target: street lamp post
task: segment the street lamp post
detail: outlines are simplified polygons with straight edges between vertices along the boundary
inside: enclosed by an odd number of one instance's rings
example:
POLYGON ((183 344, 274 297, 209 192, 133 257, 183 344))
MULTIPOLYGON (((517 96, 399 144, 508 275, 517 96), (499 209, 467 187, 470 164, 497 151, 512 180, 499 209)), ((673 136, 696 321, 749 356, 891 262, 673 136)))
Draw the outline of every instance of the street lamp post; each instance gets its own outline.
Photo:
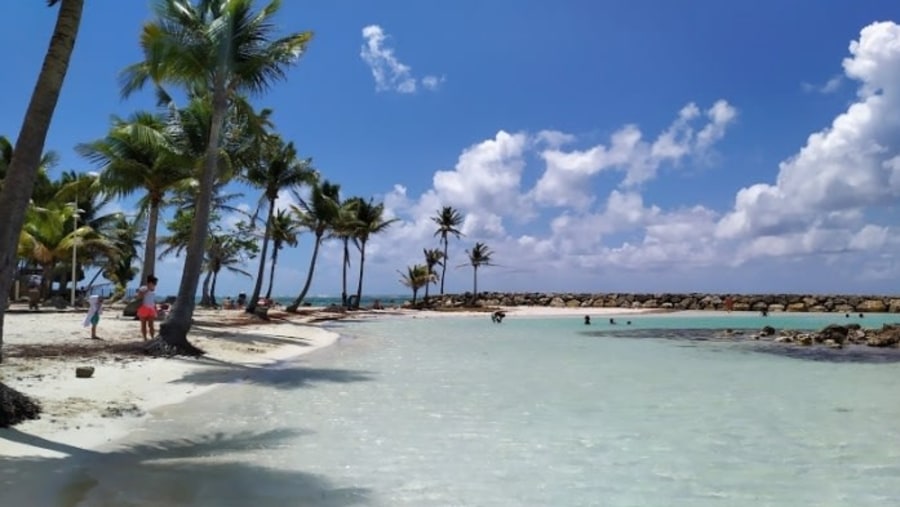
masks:
POLYGON ((80 210, 78 208, 77 195, 76 200, 73 204, 73 236, 72 265, 72 283, 70 296, 71 298, 71 305, 74 309, 76 300, 76 288, 77 266, 76 262, 77 258, 77 232, 78 214, 80 210))

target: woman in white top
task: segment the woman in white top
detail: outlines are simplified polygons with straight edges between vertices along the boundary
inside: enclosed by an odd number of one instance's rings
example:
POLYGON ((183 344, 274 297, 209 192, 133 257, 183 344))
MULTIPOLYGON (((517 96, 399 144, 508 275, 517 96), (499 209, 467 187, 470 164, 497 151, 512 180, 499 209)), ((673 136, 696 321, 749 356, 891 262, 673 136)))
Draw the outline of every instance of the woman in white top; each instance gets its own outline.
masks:
POLYGON ((155 321, 157 315, 155 289, 158 280, 154 275, 148 276, 146 285, 140 287, 137 293, 136 297, 141 299, 141 304, 137 310, 137 315, 141 323, 141 333, 144 340, 147 341, 148 337, 153 338, 155 334, 155 321))

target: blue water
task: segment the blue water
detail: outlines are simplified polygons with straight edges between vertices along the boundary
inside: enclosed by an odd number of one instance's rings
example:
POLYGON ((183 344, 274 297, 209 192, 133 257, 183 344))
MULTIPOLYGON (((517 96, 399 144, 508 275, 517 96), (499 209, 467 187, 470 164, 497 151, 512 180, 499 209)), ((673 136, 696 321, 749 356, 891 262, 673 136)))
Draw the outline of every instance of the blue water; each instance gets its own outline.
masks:
MULTIPOLYGON (((341 323, 336 327, 345 337, 335 346, 261 373, 238 371, 234 383, 155 413, 143 430, 85 463, 70 467, 53 461, 0 463, 0 471, 21 478, 65 474, 68 499, 77 494, 83 505, 551 506, 891 506, 900 503, 900 413, 896 389, 900 363, 809 360, 759 350, 753 340, 695 340, 716 335, 709 328, 820 327, 844 316, 780 314, 764 319, 754 315, 620 315, 613 327, 597 316, 589 327, 577 319, 509 318, 497 326, 487 318, 395 319, 341 323)), ((865 315, 869 326, 894 321, 890 315, 865 315)))

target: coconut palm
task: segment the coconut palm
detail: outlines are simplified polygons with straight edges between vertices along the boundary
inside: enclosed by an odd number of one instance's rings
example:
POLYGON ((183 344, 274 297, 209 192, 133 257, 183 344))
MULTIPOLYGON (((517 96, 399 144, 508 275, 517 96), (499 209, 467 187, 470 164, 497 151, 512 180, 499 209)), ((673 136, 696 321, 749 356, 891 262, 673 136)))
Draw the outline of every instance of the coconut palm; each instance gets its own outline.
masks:
POLYGON ((405 286, 410 288, 413 292, 412 305, 415 306, 417 302, 417 295, 420 288, 427 285, 429 282, 429 274, 425 265, 418 264, 413 266, 408 266, 406 274, 401 272, 402 277, 400 281, 405 286))
MULTIPOLYGON (((17 248, 28 205, 39 169, 46 138, 67 70, 80 24, 84 0, 48 0, 48 6, 60 5, 53 33, 13 151, 0 192, 0 216, 5 224, 0 229, 0 294, 8 294, 13 280, 17 258, 17 248)), ((3 327, 6 305, 0 303, 0 362, 2 362, 2 343, 3 327)))
POLYGON ((311 165, 311 159, 299 159, 293 143, 285 143, 279 136, 269 136, 262 148, 257 162, 249 166, 245 179, 252 185, 263 189, 260 205, 266 207, 267 215, 256 282, 251 296, 246 307, 247 313, 255 313, 257 301, 261 293, 268 251, 269 242, 273 235, 274 219, 276 212, 275 204, 280 192, 314 182, 317 176, 311 165))
POLYGON ((144 192, 138 204, 142 216, 146 216, 147 222, 141 278, 141 283, 145 282, 147 277, 155 272, 158 226, 159 216, 168 193, 191 177, 190 161, 177 152, 169 135, 167 118, 161 115, 144 112, 136 112, 127 119, 114 118, 108 134, 102 139, 78 145, 76 149, 82 156, 101 167, 101 185, 110 193, 117 196, 126 197, 139 191, 144 192))
POLYGON ((70 204, 45 208, 31 208, 26 222, 20 235, 17 252, 22 257, 42 268, 42 296, 46 297, 50 288, 50 282, 54 277, 60 264, 69 263, 65 272, 59 274, 63 277, 68 276, 74 251, 83 258, 101 252, 111 258, 116 256, 116 249, 110 240, 100 235, 88 225, 81 225, 73 231, 71 227, 76 210, 70 204))
POLYGON ((346 308, 349 307, 347 288, 347 271, 350 266, 350 257, 349 244, 359 228, 359 224, 357 216, 356 208, 361 198, 355 197, 343 201, 339 207, 338 213, 336 218, 332 225, 331 232, 331 236, 340 240, 342 245, 342 274, 341 295, 342 307, 346 308))
POLYGON ((258 248, 254 240, 243 239, 240 235, 234 235, 232 231, 209 234, 206 263, 208 272, 212 275, 209 291, 209 306, 216 306, 215 290, 218 276, 222 269, 251 278, 252 274, 238 267, 243 265, 254 255, 258 248))
POLYGON ((360 199, 356 205, 356 210, 357 228, 354 234, 354 241, 360 253, 360 262, 356 298, 354 302, 354 307, 358 308, 361 300, 366 256, 366 246, 372 235, 378 234, 383 232, 398 220, 396 218, 385 220, 384 215, 384 203, 374 204, 372 200, 366 201, 360 199))
POLYGON ((286 245, 293 247, 297 245, 300 231, 300 225, 288 211, 279 209, 273 217, 271 231, 272 249, 269 282, 265 297, 267 300, 271 299, 273 290, 275 270, 279 251, 286 245))
POLYGON ((434 270, 435 266, 443 266, 443 262, 444 254, 440 249, 434 248, 432 249, 423 249, 423 252, 427 269, 429 276, 429 282, 425 287, 424 299, 427 305, 429 297, 429 285, 437 281, 438 276, 434 270))
POLYGON ((141 272, 134 265, 135 260, 139 259, 138 251, 142 245, 140 238, 143 234, 143 220, 136 218, 130 219, 123 214, 118 214, 113 227, 112 242, 118 254, 114 260, 106 264, 102 270, 103 276, 108 280, 113 283, 114 289, 112 300, 118 300, 124 297, 127 285, 141 272))
POLYGON ((477 302, 478 296, 477 284, 478 280, 477 275, 479 267, 492 265, 492 258, 493 252, 483 243, 477 242, 470 252, 470 250, 466 250, 469 259, 469 263, 473 268, 473 297, 472 302, 473 306, 477 302))
POLYGON ((311 32, 301 32, 273 40, 274 25, 272 19, 280 7, 278 0, 270 2, 258 12, 253 11, 252 0, 189 1, 185 0, 161 0, 155 7, 156 19, 146 24, 141 37, 142 61, 126 68, 123 73, 123 93, 128 96, 151 82, 161 91, 164 84, 183 86, 189 93, 211 98, 212 112, 208 142, 197 190, 192 231, 174 311, 160 328, 160 335, 165 344, 179 352, 195 354, 201 352, 186 341, 194 308, 194 299, 203 265, 204 249, 208 232, 212 193, 217 174, 220 145, 228 107, 236 95, 244 91, 258 93, 267 89, 272 81, 285 78, 286 69, 297 61, 312 37, 311 32))
POLYGON ((292 304, 285 309, 290 312, 296 312, 306 296, 312 281, 319 249, 326 233, 330 231, 340 212, 339 196, 340 186, 326 180, 313 184, 310 190, 308 200, 296 195, 299 205, 291 205, 291 209, 300 224, 314 234, 314 246, 305 283, 299 294, 292 304))
POLYGON ((446 266, 449 259, 448 252, 449 236, 454 235, 458 240, 462 234, 458 228, 462 224, 463 220, 462 216, 459 211, 450 206, 445 206, 438 211, 436 216, 432 217, 432 221, 438 225, 438 229, 435 232, 434 236, 440 236, 440 240, 443 247, 443 259, 442 270, 440 278, 440 294, 444 295, 444 284, 446 272, 446 266))

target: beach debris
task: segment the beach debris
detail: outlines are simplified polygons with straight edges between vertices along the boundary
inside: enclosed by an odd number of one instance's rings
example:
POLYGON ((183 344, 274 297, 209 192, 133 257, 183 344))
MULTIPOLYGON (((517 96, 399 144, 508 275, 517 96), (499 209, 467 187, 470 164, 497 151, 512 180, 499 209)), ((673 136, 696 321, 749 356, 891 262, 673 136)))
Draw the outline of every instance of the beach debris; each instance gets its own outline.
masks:
MULTIPOLYGON (((783 330, 772 340, 776 343, 798 344, 806 346, 817 344, 822 344, 830 348, 841 349, 847 344, 860 345, 866 345, 872 347, 897 347, 900 343, 900 324, 885 324, 879 329, 863 329, 857 322, 846 325, 831 324, 817 332, 804 332, 796 330, 783 330)), ((771 336, 767 332, 770 326, 766 326, 757 336, 771 336)))
POLYGON ((0 428, 10 427, 26 420, 38 419, 42 409, 39 403, 20 392, 5 385, 6 384, 0 383, 0 428))
POLYGON ((121 404, 110 404, 105 408, 101 414, 101 417, 106 418, 118 418, 130 415, 138 417, 144 415, 144 412, 136 405, 132 403, 123 403, 121 404))
POLYGON ((82 366, 80 367, 76 367, 75 371, 76 375, 76 378, 91 378, 96 368, 89 366, 82 366))

